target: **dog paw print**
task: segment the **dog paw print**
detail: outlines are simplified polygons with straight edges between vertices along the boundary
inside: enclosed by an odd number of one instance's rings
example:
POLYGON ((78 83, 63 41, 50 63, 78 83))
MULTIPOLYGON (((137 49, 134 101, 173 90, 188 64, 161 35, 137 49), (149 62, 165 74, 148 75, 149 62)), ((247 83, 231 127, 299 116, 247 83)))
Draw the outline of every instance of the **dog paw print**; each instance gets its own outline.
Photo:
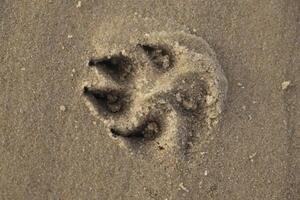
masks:
POLYGON ((217 123, 223 106, 227 85, 225 77, 217 62, 213 52, 203 40, 195 36, 184 33, 167 33, 163 32, 148 35, 133 43, 128 44, 127 49, 121 49, 100 57, 89 59, 90 75, 85 83, 82 91, 88 106, 93 114, 106 125, 108 134, 126 143, 128 147, 133 149, 158 151, 159 150, 176 151, 185 153, 198 141, 205 139, 205 135, 213 130, 217 123))

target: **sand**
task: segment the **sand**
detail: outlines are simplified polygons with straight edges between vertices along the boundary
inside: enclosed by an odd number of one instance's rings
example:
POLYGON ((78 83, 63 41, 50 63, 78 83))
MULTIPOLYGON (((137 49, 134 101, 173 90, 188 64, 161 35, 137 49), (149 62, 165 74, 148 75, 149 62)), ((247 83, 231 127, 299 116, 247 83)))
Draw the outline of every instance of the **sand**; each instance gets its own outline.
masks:
MULTIPOLYGON (((299 35, 300 3, 296 0, 278 1, 199 1, 193 0, 145 1, 121 0, 99 1, 92 0, 72 1, 25 1, 3 0, 0 5, 0 81, 2 89, 0 96, 0 199, 110 199, 114 200, 157 199, 170 200, 193 199, 258 199, 299 199, 300 177, 299 139, 300 115, 299 106, 300 62, 300 40, 299 35), (124 107, 126 115, 103 115, 84 93, 84 88, 98 82, 97 89, 103 84, 113 90, 113 82, 109 79, 119 73, 110 74, 89 66, 91 59, 108 59, 113 55, 124 55, 134 60, 131 67, 142 66, 151 71, 129 74, 129 80, 119 81, 116 87, 136 96, 135 106, 124 107), (143 126, 134 112, 147 114, 146 105, 164 113, 155 117, 143 126), (207 76, 201 75, 195 58, 201 56, 208 61, 202 66, 212 66, 207 76), (189 95, 177 94, 180 87, 173 80, 183 80, 188 84, 182 84, 183 90, 196 83, 195 91, 191 89, 189 95), (225 80, 211 86, 216 95, 207 97, 212 90, 205 85, 211 80, 225 80), (195 137, 190 138, 186 130, 194 126, 195 137), (183 75, 192 69, 197 69, 194 77, 183 75), (168 95, 151 95, 160 90, 167 91, 168 95), (199 109, 188 121, 183 113, 192 113, 199 109), (116 138, 110 131, 115 128, 121 130, 116 138), (136 127, 140 137, 126 137, 134 132, 136 127), (156 106, 158 100, 164 100, 163 106, 156 106), (208 121, 211 117, 214 122, 210 127, 208 121), (202 96, 206 99, 201 103, 197 102, 202 96), (171 37, 177 31, 181 36, 171 37), (130 129, 127 123, 135 121, 130 129), (170 107, 178 110, 167 112, 170 107), (158 45, 144 47, 150 43, 158 45), (167 76, 156 74, 155 70, 167 76), (209 113, 217 113, 213 118, 209 113)), ((106 111, 121 112, 116 96, 105 93, 101 100, 106 111)))

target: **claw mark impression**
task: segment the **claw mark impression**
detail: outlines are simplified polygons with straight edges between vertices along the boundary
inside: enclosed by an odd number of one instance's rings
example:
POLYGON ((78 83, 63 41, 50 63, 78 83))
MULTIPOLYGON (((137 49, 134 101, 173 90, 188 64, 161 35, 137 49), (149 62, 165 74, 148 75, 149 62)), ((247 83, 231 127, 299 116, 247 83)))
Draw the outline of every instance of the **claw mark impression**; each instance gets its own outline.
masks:
POLYGON ((227 82, 214 54, 205 41, 198 37, 181 32, 173 33, 161 32, 151 34, 131 43, 126 48, 91 59, 89 65, 92 74, 83 87, 83 94, 90 109, 106 126, 111 135, 126 143, 128 147, 136 147, 140 149, 173 151, 187 153, 193 144, 200 140, 210 133, 217 124, 222 110, 227 88, 227 82))

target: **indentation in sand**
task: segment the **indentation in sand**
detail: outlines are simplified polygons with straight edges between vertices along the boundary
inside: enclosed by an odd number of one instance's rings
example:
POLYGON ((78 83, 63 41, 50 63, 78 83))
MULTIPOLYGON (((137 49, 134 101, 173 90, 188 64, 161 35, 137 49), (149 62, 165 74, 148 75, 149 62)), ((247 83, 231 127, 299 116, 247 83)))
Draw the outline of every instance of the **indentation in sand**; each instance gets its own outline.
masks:
MULTIPOLYGON (((105 50, 97 45, 95 49, 100 49, 95 58, 90 59, 89 64, 92 75, 84 82, 82 91, 85 97, 85 101, 91 112, 106 125, 108 133, 122 143, 125 147, 134 151, 157 152, 155 151, 175 152, 186 155, 191 147, 208 136, 214 129, 218 123, 223 106, 227 89, 227 81, 213 51, 205 41, 199 37, 183 32, 169 32, 164 31, 136 35, 132 38, 128 38, 128 42, 110 44, 113 48, 105 50)), ((96 45, 102 39, 97 38, 96 45)), ((104 48, 108 45, 102 42, 104 48)))

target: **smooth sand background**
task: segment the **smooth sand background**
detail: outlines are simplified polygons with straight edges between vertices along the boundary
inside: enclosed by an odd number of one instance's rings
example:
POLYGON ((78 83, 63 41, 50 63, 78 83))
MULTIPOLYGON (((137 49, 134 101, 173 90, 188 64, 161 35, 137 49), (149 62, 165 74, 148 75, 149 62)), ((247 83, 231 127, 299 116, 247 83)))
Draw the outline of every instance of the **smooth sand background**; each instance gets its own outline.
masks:
POLYGON ((81 7, 77 8, 77 1, 29 1, 0 0, 0 81, 2 90, 0 97, 0 199, 169 199, 255 199, 259 200, 280 199, 299 199, 300 177, 299 166, 300 110, 299 88, 300 80, 300 24, 300 2, 296 0, 234 1, 201 0, 135 1, 131 0, 89 1, 81 1, 81 7), (92 38, 102 23, 122 19, 127 23, 126 18, 135 15, 146 17, 153 17, 163 23, 169 18, 193 30, 207 41, 215 51, 228 79, 229 87, 226 109, 220 127, 211 143, 201 152, 195 152, 195 158, 192 163, 182 163, 157 162, 151 157, 142 159, 129 153, 114 143, 104 130, 101 123, 91 115, 82 100, 78 87, 84 78, 88 59, 95 54, 92 38), (281 82, 291 80, 291 86, 286 90, 281 90, 281 82), (61 112, 60 105, 65 105, 66 110, 61 112))

